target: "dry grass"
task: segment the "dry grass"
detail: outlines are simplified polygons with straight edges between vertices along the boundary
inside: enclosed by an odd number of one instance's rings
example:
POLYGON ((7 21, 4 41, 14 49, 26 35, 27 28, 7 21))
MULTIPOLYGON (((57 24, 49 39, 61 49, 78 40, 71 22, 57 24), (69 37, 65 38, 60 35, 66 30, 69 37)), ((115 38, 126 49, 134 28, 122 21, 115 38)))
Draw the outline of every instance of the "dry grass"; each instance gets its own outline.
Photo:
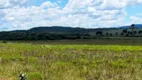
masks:
MULTIPOLYGON (((31 44, 15 43, 8 43, 6 44, 0 43, 0 76, 2 76, 15 77, 12 79, 8 79, 11 80, 18 80, 18 76, 21 71, 26 72, 28 80, 142 80, 142 46, 138 46, 108 45, 35 45, 31 44)), ((9 78, 5 79, 3 80, 9 80, 7 79, 9 78)))

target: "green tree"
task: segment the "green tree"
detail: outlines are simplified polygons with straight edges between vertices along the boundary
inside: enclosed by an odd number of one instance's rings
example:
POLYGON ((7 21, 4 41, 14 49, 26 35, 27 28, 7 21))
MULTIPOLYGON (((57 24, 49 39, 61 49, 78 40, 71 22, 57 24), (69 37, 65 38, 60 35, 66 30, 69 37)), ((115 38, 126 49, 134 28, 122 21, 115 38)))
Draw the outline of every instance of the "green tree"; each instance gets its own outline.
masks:
POLYGON ((134 32, 135 24, 132 24, 130 27, 130 28, 132 32, 132 37, 134 34, 134 32))

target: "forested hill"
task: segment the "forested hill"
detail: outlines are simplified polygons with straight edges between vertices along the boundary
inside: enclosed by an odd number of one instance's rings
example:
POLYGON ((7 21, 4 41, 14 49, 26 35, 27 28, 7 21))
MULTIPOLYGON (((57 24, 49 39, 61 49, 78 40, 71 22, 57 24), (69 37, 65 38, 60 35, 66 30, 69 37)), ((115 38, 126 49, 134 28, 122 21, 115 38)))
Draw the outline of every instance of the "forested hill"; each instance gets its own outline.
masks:
POLYGON ((112 37, 110 36, 117 37, 134 36, 142 36, 141 33, 142 35, 142 29, 138 29, 138 28, 142 28, 142 27, 140 24, 137 28, 137 25, 135 25, 135 29, 134 30, 136 31, 132 32, 131 33, 131 28, 130 30, 129 26, 120 27, 116 28, 99 28, 95 29, 83 28, 75 27, 77 28, 67 27, 58 26, 46 27, 38 27, 32 28, 28 30, 20 30, 10 31, 6 31, 0 32, 0 40, 53 40, 70 39, 93 39, 97 37, 112 37))
MULTIPOLYGON (((64 26, 51 26, 52 27, 44 26, 44 27, 35 27, 35 28, 31 28, 31 29, 27 30, 27 32, 54 32, 54 33, 58 33, 59 32, 59 33, 88 33, 88 32, 94 32, 94 31, 98 31, 98 30, 106 30, 106 29, 109 29, 110 30, 110 29, 114 29, 114 28, 80 28, 80 27, 75 27, 74 29, 73 27, 64 27, 64 26)), ((115 29, 116 29, 116 28, 115 29)))
MULTIPOLYGON (((135 24, 135 28, 142 28, 142 24, 135 24)), ((122 26, 119 28, 129 28, 131 26, 122 26)))
MULTIPOLYGON (((71 32, 75 33, 86 32, 92 32, 100 30, 110 30, 123 29, 129 28, 131 26, 123 26, 115 28, 94 28, 96 29, 92 28, 86 28, 74 27, 76 28, 71 27, 57 26, 43 26, 39 27, 35 27, 28 30, 20 30, 16 32, 22 31, 21 32, 27 31, 25 32, 58 32, 67 33, 71 32)), ((135 28, 142 28, 142 24, 135 24, 135 28)))
MULTIPOLYGON (((32 28, 28 30, 20 30, 10 31, 6 31, 0 32, 0 40, 53 40, 68 39, 90 39, 95 38, 90 34, 98 31, 108 30, 107 29, 107 28, 103 28, 93 29, 82 28, 76 27, 77 28, 67 27, 57 26, 53 26, 51 27, 38 27, 32 28)), ((115 28, 108 28, 110 30, 111 29, 113 30, 115 28)), ((99 33, 101 33, 100 31, 99 33)))
POLYGON ((91 29, 79 28, 65 27, 57 26, 54 26, 50 27, 36 27, 29 30, 27 31, 30 32, 60 32, 64 33, 73 32, 85 32, 90 30, 91 29))
MULTIPOLYGON (((127 27, 127 29, 131 26, 123 26, 115 28, 111 27, 113 28, 86 28, 74 27, 76 28, 71 27, 59 26, 42 26, 40 27, 35 27, 28 30, 20 30, 8 31, 11 32, 37 32, 35 33, 39 32, 37 33, 42 32, 55 32, 59 33, 57 32, 66 33, 72 32, 74 33, 78 33, 82 32, 80 33, 85 32, 92 32, 100 30, 104 31, 102 30, 111 30, 122 29, 126 29, 127 27)), ((135 24, 135 28, 142 28, 142 24, 135 24)))

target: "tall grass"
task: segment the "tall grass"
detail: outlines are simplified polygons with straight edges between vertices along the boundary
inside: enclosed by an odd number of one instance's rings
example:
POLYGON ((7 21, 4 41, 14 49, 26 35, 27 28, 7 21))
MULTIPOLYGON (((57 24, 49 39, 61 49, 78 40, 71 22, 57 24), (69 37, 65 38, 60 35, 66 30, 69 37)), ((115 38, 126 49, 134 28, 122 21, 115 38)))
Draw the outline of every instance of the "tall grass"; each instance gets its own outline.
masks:
POLYGON ((0 43, 0 77, 3 76, 11 78, 13 78, 13 80, 18 80, 18 76, 21 71, 27 73, 27 79, 30 80, 142 80, 142 46, 138 46, 116 45, 37 45, 25 43, 10 43, 4 44, 6 43, 0 43))

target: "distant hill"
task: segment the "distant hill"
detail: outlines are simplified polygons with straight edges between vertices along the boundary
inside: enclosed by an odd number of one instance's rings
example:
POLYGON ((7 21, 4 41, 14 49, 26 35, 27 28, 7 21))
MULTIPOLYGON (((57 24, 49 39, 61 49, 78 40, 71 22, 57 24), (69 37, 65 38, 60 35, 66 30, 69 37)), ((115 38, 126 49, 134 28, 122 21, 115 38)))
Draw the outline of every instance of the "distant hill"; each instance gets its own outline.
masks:
POLYGON ((28 32, 85 32, 87 30, 89 29, 82 28, 78 28, 66 27, 58 26, 54 26, 50 27, 47 26, 43 27, 37 27, 29 29, 28 32))
MULTIPOLYGON (((31 32, 64 32, 62 33, 71 32, 92 32, 100 30, 104 31, 102 30, 112 30, 123 29, 131 27, 129 26, 123 26, 115 28, 111 27, 113 28, 93 28, 87 29, 89 28, 84 28, 74 27, 76 28, 70 27, 58 26, 54 26, 48 27, 50 26, 46 26, 42 27, 38 27, 32 28, 26 31, 31 32)), ((135 24, 135 27, 138 28, 142 28, 142 24, 135 24)))
MULTIPOLYGON (((142 28, 142 24, 135 24, 135 28, 142 28)), ((123 29, 124 28, 130 28, 130 26, 123 26, 119 27, 123 29)))
MULTIPOLYGON (((94 32, 98 31, 111 30, 116 30, 130 28, 130 26, 124 26, 118 27, 112 28, 114 27, 108 28, 86 28, 74 27, 76 28, 71 27, 59 26, 38 26, 40 27, 35 27, 28 30, 21 30, 7 31, 10 32, 37 32, 35 33, 44 32, 49 32, 50 33, 55 32, 59 33, 57 32, 62 33, 81 33, 94 32)), ((142 30, 142 24, 135 24, 135 28, 141 28, 142 30)))
MULTIPOLYGON (((125 30, 125 28, 129 28, 129 26, 125 26, 114 28, 95 28, 97 29, 93 28, 81 28, 77 27, 75 28, 71 27, 55 26, 44 26, 40 27, 35 27, 28 30, 22 30, 6 31, 0 32, 0 40, 55 40, 70 39, 68 40, 77 39, 94 39, 104 37, 130 37, 128 36, 133 37, 132 32, 129 30, 125 30)), ((134 26, 138 29, 135 29, 135 34, 134 36, 141 37, 142 37, 142 24, 137 24, 134 26)))
POLYGON ((99 31, 102 30, 100 31, 107 30, 112 30, 121 29, 119 28, 86 28, 74 27, 76 28, 70 27, 58 26, 54 26, 48 27, 50 26, 46 26, 42 27, 35 27, 28 30, 26 31, 29 32, 55 32, 68 33, 79 33, 90 32, 99 31))

